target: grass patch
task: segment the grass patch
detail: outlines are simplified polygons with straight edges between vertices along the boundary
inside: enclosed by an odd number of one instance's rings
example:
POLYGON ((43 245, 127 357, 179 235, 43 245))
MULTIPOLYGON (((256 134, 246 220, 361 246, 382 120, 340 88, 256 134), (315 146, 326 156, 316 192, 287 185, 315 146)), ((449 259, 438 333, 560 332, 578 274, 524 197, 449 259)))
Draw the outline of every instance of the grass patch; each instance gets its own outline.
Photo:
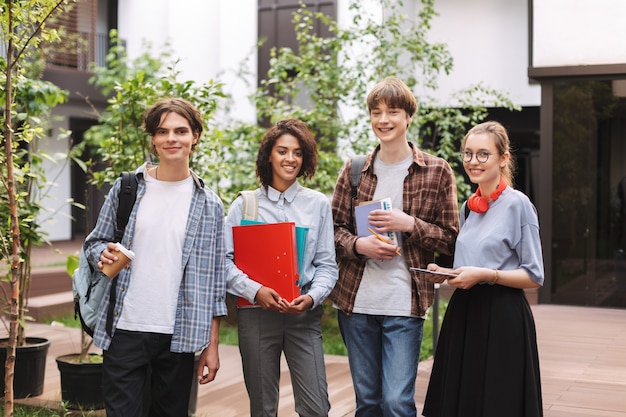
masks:
MULTIPOLYGON (((14 416, 17 417, 64 417, 68 415, 66 411, 57 411, 46 408, 31 407, 15 404, 14 407, 14 416)), ((0 409, 4 415, 4 403, 0 408, 0 409)))
POLYGON ((321 323, 323 337, 324 353, 327 354, 347 356, 347 351, 340 333, 337 318, 337 309, 333 308, 330 302, 323 303, 324 312, 321 323))
MULTIPOLYGON (((420 354, 420 361, 430 358, 434 355, 433 342, 433 312, 431 306, 431 310, 428 319, 425 321, 424 326, 423 340, 422 342, 420 354)), ((441 326, 446 309, 448 304, 448 300, 439 300, 438 329, 437 335, 438 334, 441 326)))
POLYGON ((220 338, 219 343, 226 345, 238 345, 238 337, 237 326, 229 324, 224 321, 222 321, 220 325, 220 338))
MULTIPOLYGON (((30 406, 21 404, 14 404, 14 411, 13 416, 16 417, 87 417, 92 417, 98 415, 103 415, 101 412, 97 414, 97 411, 89 411, 69 410, 65 404, 61 402, 61 407, 59 410, 45 407, 30 406)), ((4 403, 0 404, 0 413, 4 415, 4 403)))
MULTIPOLYGON (((322 327, 324 351, 325 354, 346 356, 347 352, 340 333, 337 321, 337 310, 333 308, 330 302, 323 303, 324 312, 322 319, 322 327)), ((424 360, 433 356, 433 317, 431 313, 424 324, 424 332, 420 355, 420 360, 424 360)), ((238 345, 238 340, 237 327, 222 321, 220 328, 220 343, 226 345, 238 345)), ((74 313, 62 316, 50 318, 42 322, 49 324, 53 322, 59 323, 67 327, 80 328, 80 324, 79 320, 74 318, 74 313)), ((439 316, 438 325, 441 325, 447 304, 447 300, 441 300, 439 304, 439 316)))

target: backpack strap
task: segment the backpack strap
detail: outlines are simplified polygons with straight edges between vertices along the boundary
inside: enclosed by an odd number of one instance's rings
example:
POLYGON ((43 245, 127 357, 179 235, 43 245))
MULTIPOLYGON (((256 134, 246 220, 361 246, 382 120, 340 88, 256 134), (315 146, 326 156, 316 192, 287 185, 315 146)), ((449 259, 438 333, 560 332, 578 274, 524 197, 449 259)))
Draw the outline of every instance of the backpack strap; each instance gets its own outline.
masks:
POLYGON ((365 163, 366 157, 365 155, 358 155, 351 158, 350 178, 351 188, 351 197, 350 202, 351 206, 350 211, 350 222, 353 226, 351 227, 355 228, 354 221, 354 202, 356 199, 358 190, 358 186, 360 182, 363 167, 365 163))
MULTIPOLYGON (((121 242, 133 207, 136 199, 136 195, 138 184, 135 173, 126 171, 121 173, 122 181, 121 187, 119 193, 119 202, 116 219, 115 242, 121 242)), ((111 282, 109 297, 109 303, 105 327, 107 334, 112 338, 112 326, 114 313, 116 302, 116 297, 117 275, 111 282)))
MULTIPOLYGON (((237 193, 243 198, 242 219, 256 221, 258 217, 258 200, 256 190, 244 190, 237 193)), ((238 315, 237 296, 227 292, 226 296, 227 314, 224 319, 228 323, 232 325, 237 325, 238 321, 238 315)))
POLYGON ((351 193, 352 199, 355 199, 357 195, 358 186, 360 182, 361 175, 363 167, 365 163, 366 157, 365 155, 358 155, 354 157, 353 156, 352 161, 350 174, 351 188, 351 193))
POLYGON ((121 242, 133 207, 136 199, 137 186, 138 186, 136 175, 132 172, 121 172, 122 182, 119 194, 119 203, 116 220, 115 241, 117 242, 121 242))
POLYGON ((238 193, 242 196, 243 202, 242 219, 249 220, 257 220, 258 214, 258 202, 256 192, 255 190, 245 190, 238 193))

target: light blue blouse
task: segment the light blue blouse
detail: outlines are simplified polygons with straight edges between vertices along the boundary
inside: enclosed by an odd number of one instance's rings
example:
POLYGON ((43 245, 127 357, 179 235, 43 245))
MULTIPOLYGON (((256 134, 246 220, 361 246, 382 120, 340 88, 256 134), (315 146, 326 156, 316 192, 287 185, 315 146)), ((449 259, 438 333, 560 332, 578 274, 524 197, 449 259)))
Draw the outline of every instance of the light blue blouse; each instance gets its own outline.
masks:
POLYGON ((454 268, 465 266, 473 266, 504 270, 524 269, 535 283, 543 286, 544 278, 544 268, 537 213, 534 206, 525 194, 508 186, 498 199, 492 202, 486 213, 480 214, 471 211, 466 220, 464 216, 464 206, 461 212, 461 228, 456 243, 454 259, 454 268))

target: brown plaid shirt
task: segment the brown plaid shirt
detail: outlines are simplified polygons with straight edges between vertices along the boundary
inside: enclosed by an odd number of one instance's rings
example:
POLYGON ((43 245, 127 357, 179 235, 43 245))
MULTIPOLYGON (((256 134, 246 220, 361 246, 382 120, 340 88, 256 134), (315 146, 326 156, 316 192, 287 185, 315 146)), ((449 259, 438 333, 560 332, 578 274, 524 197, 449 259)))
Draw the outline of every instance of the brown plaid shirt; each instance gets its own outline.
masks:
MULTIPOLYGON (((429 263, 434 261, 435 252, 449 255, 453 253, 455 240, 459 230, 459 218, 455 176, 449 164, 441 158, 423 152, 410 142, 415 157, 404 181, 403 200, 403 211, 414 217, 414 230, 410 233, 404 233, 402 239, 402 255, 406 261, 408 267, 425 267, 429 263)), ((366 159, 357 193, 356 200, 352 204, 350 177, 351 160, 347 161, 341 171, 333 194, 332 207, 334 222, 335 243, 339 270, 339 278, 329 298, 345 313, 351 314, 366 262, 363 257, 355 253, 354 248, 357 239, 352 208, 360 202, 371 200, 377 185, 377 178, 374 174, 372 161, 380 148, 380 144, 366 159)), ((412 273, 413 282, 412 291, 412 312, 418 316, 424 316, 434 300, 434 287, 432 283, 421 279, 420 274, 412 273)))

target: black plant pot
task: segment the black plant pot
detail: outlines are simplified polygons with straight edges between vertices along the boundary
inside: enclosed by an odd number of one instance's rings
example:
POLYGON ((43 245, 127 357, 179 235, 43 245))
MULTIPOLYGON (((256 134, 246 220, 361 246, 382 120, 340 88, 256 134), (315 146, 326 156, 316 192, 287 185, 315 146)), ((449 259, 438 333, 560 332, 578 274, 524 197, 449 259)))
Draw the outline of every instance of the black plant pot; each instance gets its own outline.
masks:
MULTIPOLYGON (((50 341, 43 338, 27 337, 25 345, 16 348, 16 357, 13 386, 14 390, 14 398, 19 399, 38 396, 43 393, 46 359, 50 341)), ((0 339, 0 375, 0 392, 4 394, 5 388, 5 363, 6 361, 8 338, 0 339)))
MULTIPOLYGON (((71 354, 58 357, 56 360, 58 368, 60 372, 61 380, 62 400, 68 403, 68 408, 73 409, 87 410, 104 409, 104 400, 102 384, 102 362, 93 362, 76 363, 77 354, 71 354)), ((91 357, 97 354, 90 354, 91 357)))

